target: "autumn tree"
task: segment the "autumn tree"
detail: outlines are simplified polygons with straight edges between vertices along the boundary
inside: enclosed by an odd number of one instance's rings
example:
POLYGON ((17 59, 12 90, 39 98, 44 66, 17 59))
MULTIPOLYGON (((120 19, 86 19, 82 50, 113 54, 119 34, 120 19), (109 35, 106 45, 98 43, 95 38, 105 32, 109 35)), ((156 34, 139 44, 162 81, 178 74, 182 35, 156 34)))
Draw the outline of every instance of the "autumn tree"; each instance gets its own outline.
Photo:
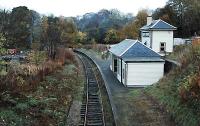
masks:
POLYGON ((70 44, 74 44, 77 33, 77 28, 75 24, 73 19, 71 18, 59 17, 59 26, 58 26, 61 33, 60 40, 61 40, 61 44, 64 45, 70 44))
POLYGON ((166 7, 156 9, 156 10, 153 15, 155 19, 161 18, 162 19, 178 28, 176 33, 175 36, 180 37, 189 37, 199 33, 200 36, 200 11, 199 0, 169 0, 165 6, 166 7))
POLYGON ((122 37, 120 38, 124 38, 125 40, 125 38, 134 39, 138 39, 140 34, 140 28, 145 25, 146 25, 147 15, 148 17, 147 10, 142 10, 140 11, 139 11, 134 21, 124 26, 122 30, 121 31, 122 35, 121 33, 122 37))
POLYGON ((86 33, 79 31, 78 33, 77 31, 76 37, 76 41, 75 39, 76 43, 85 44, 86 44, 87 38, 87 33, 86 33))
POLYGON ((113 29, 111 29, 106 32, 106 36, 104 40, 106 43, 110 44, 114 44, 119 42, 120 41, 120 37, 117 30, 113 29))
POLYGON ((4 54, 6 50, 5 49, 4 47, 6 42, 6 38, 4 37, 2 33, 0 33, 0 55, 4 54))

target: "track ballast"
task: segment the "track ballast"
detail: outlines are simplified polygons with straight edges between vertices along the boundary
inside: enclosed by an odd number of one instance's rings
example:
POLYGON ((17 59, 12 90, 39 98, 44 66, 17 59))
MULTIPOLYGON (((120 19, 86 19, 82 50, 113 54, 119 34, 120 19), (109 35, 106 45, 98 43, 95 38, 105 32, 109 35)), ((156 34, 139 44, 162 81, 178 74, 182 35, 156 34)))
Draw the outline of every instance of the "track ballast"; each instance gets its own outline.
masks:
POLYGON ((92 63, 88 58, 82 55, 79 55, 80 58, 83 63, 85 70, 86 77, 86 81, 85 92, 84 92, 82 104, 80 113, 81 115, 81 120, 79 124, 79 126, 105 126, 104 118, 103 109, 101 102, 101 96, 97 79, 93 70, 92 63))

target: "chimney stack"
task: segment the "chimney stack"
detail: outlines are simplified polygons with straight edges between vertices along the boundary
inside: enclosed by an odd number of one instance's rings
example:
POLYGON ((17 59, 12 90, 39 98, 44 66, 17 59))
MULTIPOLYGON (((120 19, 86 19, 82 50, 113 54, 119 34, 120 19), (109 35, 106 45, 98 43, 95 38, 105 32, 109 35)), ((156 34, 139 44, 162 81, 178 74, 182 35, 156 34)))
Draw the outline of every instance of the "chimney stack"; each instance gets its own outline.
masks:
POLYGON ((152 16, 148 16, 147 19, 147 25, 150 25, 152 22, 152 16))

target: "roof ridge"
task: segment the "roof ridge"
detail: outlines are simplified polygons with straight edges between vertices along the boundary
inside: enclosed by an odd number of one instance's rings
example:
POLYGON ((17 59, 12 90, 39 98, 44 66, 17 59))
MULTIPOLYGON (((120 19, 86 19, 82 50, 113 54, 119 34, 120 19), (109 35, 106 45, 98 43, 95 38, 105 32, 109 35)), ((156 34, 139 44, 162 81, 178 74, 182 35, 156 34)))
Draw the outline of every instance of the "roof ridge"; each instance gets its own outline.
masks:
POLYGON ((178 28, 166 22, 161 19, 159 20, 169 25, 174 28, 178 28))
POLYGON ((155 19, 156 23, 149 28, 153 28, 156 24, 159 24, 157 23, 161 20, 159 19, 156 21, 155 19))
MULTIPOLYGON (((119 55, 120 57, 132 47, 138 40, 135 40, 126 50, 119 55)), ((134 40, 132 39, 127 39, 132 41, 134 40)))

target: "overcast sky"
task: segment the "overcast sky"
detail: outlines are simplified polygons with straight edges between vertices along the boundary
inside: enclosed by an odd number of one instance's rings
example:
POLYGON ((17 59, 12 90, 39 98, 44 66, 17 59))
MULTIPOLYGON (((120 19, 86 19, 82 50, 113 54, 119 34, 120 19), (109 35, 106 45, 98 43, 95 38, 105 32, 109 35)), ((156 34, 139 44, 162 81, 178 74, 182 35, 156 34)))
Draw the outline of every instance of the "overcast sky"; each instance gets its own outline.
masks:
POLYGON ((22 6, 26 6, 30 9, 34 10, 42 14, 47 14, 45 15, 53 14, 57 16, 73 16, 82 15, 89 12, 96 12, 102 9, 117 9, 125 13, 133 13, 133 15, 136 15, 139 9, 140 10, 146 8, 151 9, 155 9, 159 7, 163 7, 168 0, 0 0, 0 8, 3 9, 7 9, 11 10, 13 7, 22 6))

